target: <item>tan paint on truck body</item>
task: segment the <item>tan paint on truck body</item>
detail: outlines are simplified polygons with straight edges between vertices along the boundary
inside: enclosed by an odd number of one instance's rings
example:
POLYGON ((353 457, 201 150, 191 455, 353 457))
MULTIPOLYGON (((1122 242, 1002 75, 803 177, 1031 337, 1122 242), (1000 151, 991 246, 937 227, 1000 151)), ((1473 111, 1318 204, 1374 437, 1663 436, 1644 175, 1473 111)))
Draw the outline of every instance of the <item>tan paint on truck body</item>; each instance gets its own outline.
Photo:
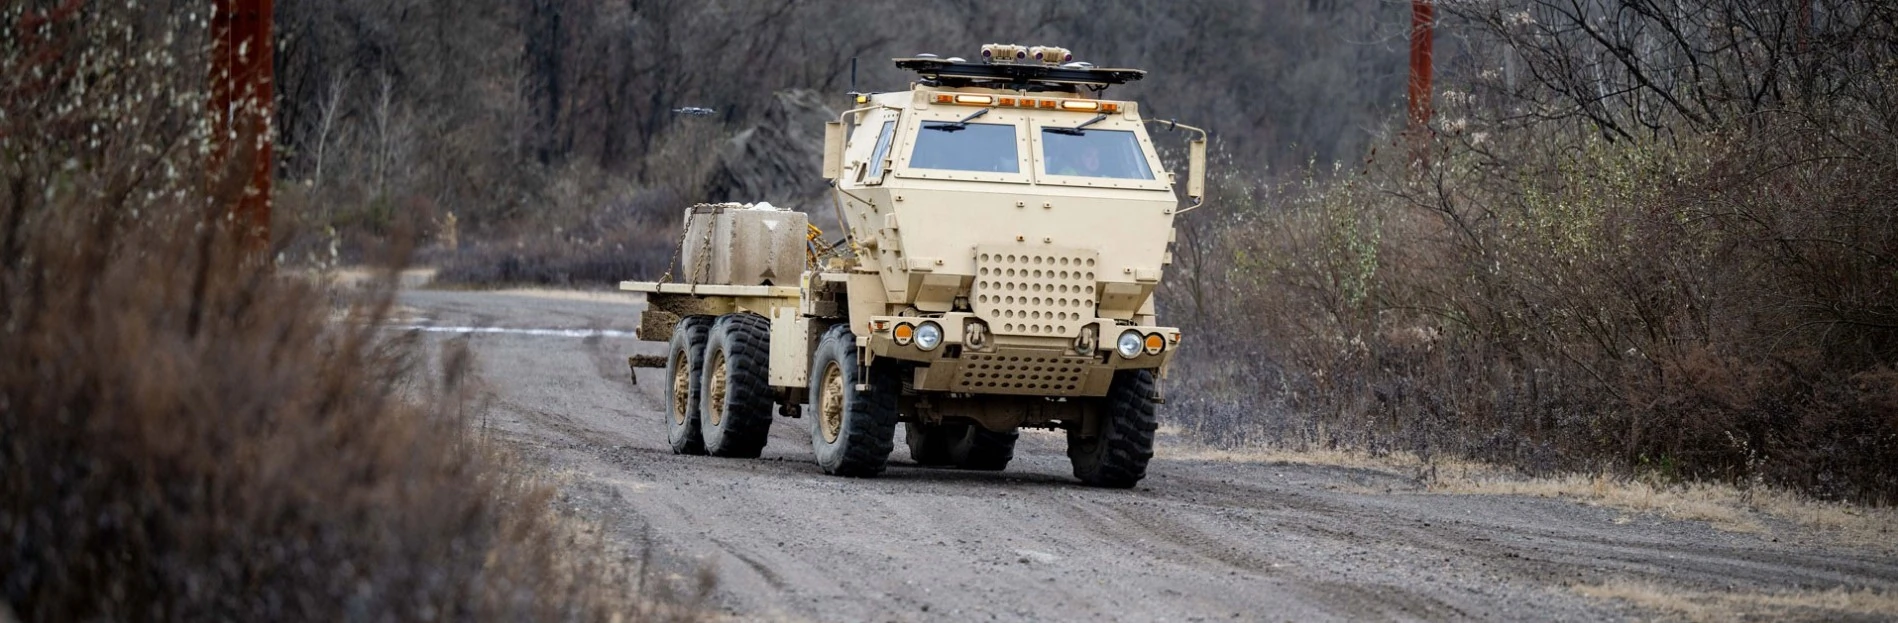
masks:
MULTIPOLYGON (((795 298, 750 298, 756 308, 736 308, 772 319, 771 383, 788 399, 801 398, 809 382, 809 362, 819 335, 838 322, 848 323, 867 359, 888 358, 913 362, 909 390, 966 405, 990 395, 1009 407, 974 411, 1013 414, 993 417, 968 414, 991 428, 1040 423, 1073 410, 1019 407, 1020 398, 1104 396, 1116 369, 1164 368, 1180 338, 1177 329, 1156 325, 1152 294, 1171 259, 1172 226, 1179 207, 1172 174, 1163 168, 1136 103, 1093 98, 1086 88, 1075 93, 978 88, 941 88, 918 84, 908 91, 870 95, 828 129, 824 173, 835 176, 835 204, 856 255, 839 265, 807 264, 795 298), (1072 152, 1085 142, 1061 143, 1059 155, 1050 147, 1073 134, 1050 131, 1079 127, 1138 146, 1116 152, 1123 167, 1144 167, 1150 180, 1079 175, 1072 152), (1014 141, 982 143, 994 149, 955 153, 955 164, 923 148, 945 144, 936 133, 965 121, 992 139, 1011 132, 1014 141), (919 328, 925 322, 942 328, 943 344, 927 351, 894 338, 897 327, 919 328), (1128 331, 1164 345, 1129 358, 1113 352, 1117 338, 1128 331), (1086 331, 1096 336, 1090 349, 1080 338, 1086 331)), ((782 257, 783 243, 731 240, 731 257, 782 257)), ((756 268, 711 272, 756 280, 756 268)), ((625 289, 657 292, 653 284, 626 282, 625 289)), ((710 231, 761 232, 713 223, 710 231)), ((710 216, 688 214, 687 232, 697 231, 694 219, 710 216)), ((711 245, 713 266, 722 259, 711 245)))

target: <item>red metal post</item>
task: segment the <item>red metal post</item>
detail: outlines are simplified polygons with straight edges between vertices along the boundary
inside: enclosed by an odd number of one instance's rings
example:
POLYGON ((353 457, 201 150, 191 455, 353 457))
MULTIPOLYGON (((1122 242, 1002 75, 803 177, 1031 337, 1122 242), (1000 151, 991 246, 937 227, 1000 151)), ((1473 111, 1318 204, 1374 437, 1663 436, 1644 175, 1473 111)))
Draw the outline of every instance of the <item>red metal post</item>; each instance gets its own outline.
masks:
POLYGON ((1802 0, 1799 18, 1797 41, 1797 52, 1803 55, 1808 52, 1813 19, 1813 13, 1812 0, 1802 0))
POLYGON ((1434 8, 1433 0, 1413 0, 1413 17, 1411 33, 1410 64, 1408 87, 1408 133, 1411 144, 1411 158, 1413 162, 1427 166, 1428 122, 1432 114, 1431 93, 1434 8))
POLYGON ((267 251, 270 234, 271 189, 274 138, 271 131, 274 103, 273 41, 272 36, 273 0, 216 0, 212 26, 213 47, 210 112, 213 116, 217 143, 213 164, 221 167, 233 154, 249 156, 250 179, 242 195, 231 210, 247 249, 256 252, 267 251))
POLYGON ((1428 121, 1431 115, 1431 94, 1434 8, 1433 0, 1413 0, 1413 16, 1410 51, 1410 70, 1408 88, 1408 108, 1411 130, 1420 130, 1428 121))

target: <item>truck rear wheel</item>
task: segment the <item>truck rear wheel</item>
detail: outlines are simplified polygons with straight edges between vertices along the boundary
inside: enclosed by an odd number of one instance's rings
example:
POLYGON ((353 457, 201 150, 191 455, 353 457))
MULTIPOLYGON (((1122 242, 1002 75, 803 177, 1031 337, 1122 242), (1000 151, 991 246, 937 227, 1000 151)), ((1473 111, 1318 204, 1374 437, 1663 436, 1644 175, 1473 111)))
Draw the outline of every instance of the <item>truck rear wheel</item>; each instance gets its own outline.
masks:
POLYGON ((996 432, 979 425, 969 425, 966 432, 952 450, 953 461, 959 468, 972 470, 1003 471, 1012 459, 1014 449, 1019 437, 1019 431, 996 432))
POLYGON ((905 424, 906 441, 913 460, 920 465, 931 466, 951 465, 957 462, 954 453, 957 446, 967 434, 969 424, 948 423, 938 424, 922 424, 911 422, 905 424))
POLYGON ((1153 452, 1154 432, 1157 428, 1156 408, 1152 400, 1155 382, 1152 370, 1123 370, 1116 372, 1107 395, 1099 400, 1098 416, 1100 420, 1096 435, 1084 435, 1080 425, 1068 430, 1068 452, 1076 477, 1089 486, 1112 488, 1130 488, 1142 479, 1153 452))
POLYGON ((855 477, 873 477, 884 471, 893 449, 900 381, 894 368, 887 364, 860 366, 855 337, 846 324, 831 328, 824 336, 812 360, 809 420, 816 461, 827 474, 855 477))
POLYGON ((701 430, 706 451, 715 456, 745 458, 754 458, 760 455, 767 442, 772 416, 773 397, 768 382, 769 348, 769 322, 756 314, 737 313, 720 316, 708 332, 701 384, 701 430))
POLYGON ((669 345, 666 368, 668 383, 668 412, 666 421, 669 444, 675 454, 704 455, 706 451, 700 429, 700 410, 703 364, 706 349, 707 335, 713 322, 713 316, 691 315, 680 319, 674 328, 669 345))

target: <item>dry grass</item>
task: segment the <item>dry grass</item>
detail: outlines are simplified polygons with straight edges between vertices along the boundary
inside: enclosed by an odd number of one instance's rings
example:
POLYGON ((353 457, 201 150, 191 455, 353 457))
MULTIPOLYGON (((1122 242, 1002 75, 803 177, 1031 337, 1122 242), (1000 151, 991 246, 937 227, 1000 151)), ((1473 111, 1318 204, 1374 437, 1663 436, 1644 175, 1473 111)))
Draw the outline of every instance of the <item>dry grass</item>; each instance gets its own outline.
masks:
POLYGON ((1783 522, 1807 531, 1824 541, 1845 545, 1898 552, 1898 508, 1871 507, 1819 500, 1794 491, 1764 486, 1746 489, 1718 482, 1694 482, 1666 484, 1594 474, 1571 474, 1542 478, 1527 478, 1490 467, 1466 472, 1455 470, 1430 488, 1435 492, 1459 494, 1525 495, 1571 499, 1597 505, 1689 521, 1703 521, 1720 530, 1751 533, 1772 533, 1769 521, 1783 522))
MULTIPOLYGON (((215 144, 205 123, 204 22, 200 13, 164 15, 124 3, 69 3, 45 19, 21 17, 27 6, 0 11, 0 169, 0 536, 0 620, 692 620, 697 602, 647 580, 655 572, 605 548, 597 530, 557 508, 557 488, 510 451, 477 434, 481 388, 476 354, 452 339, 435 352, 414 335, 382 331, 401 274, 386 268, 347 292, 276 271, 263 256, 245 248, 227 214, 251 176, 242 166, 206 166, 215 144)), ((242 141, 226 162, 250 162, 242 141)))
MULTIPOLYGON (((1788 490, 1764 487, 1745 490, 1725 483, 1701 482, 1666 484, 1595 474, 1569 474, 1546 477, 1530 477, 1508 468, 1472 461, 1442 458, 1426 462, 1409 453, 1372 454, 1360 451, 1329 449, 1295 450, 1263 446, 1221 449, 1170 439, 1163 453, 1170 459, 1329 466, 1381 471, 1417 481, 1422 489, 1433 493, 1465 495, 1519 495, 1564 499, 1637 513, 1647 513, 1678 520, 1705 522, 1719 530, 1750 533, 1771 533, 1770 522, 1788 523, 1821 539, 1843 545, 1898 551, 1898 509, 1823 501, 1788 490)), ((1161 433, 1177 433, 1177 429, 1165 427, 1161 433)))
POLYGON ((1660 614, 1659 619, 1704 622, 1868 619, 1873 620, 1890 620, 1898 617, 1898 595, 1871 589, 1844 589, 1761 592, 1704 591, 1633 582, 1611 582, 1602 584, 1575 586, 1574 591, 1588 597, 1620 600, 1660 614))

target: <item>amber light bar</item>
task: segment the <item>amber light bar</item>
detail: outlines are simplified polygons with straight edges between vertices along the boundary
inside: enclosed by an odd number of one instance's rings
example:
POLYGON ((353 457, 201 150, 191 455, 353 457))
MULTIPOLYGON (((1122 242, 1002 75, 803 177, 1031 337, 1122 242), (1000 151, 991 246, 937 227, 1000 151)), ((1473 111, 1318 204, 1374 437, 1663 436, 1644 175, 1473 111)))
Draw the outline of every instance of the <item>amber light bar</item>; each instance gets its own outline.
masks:
POLYGON ((933 96, 933 103, 975 106, 981 106, 1112 113, 1119 113, 1122 109, 1122 104, 1118 102, 1106 102, 1091 100, 997 96, 982 94, 962 94, 938 93, 933 96))

